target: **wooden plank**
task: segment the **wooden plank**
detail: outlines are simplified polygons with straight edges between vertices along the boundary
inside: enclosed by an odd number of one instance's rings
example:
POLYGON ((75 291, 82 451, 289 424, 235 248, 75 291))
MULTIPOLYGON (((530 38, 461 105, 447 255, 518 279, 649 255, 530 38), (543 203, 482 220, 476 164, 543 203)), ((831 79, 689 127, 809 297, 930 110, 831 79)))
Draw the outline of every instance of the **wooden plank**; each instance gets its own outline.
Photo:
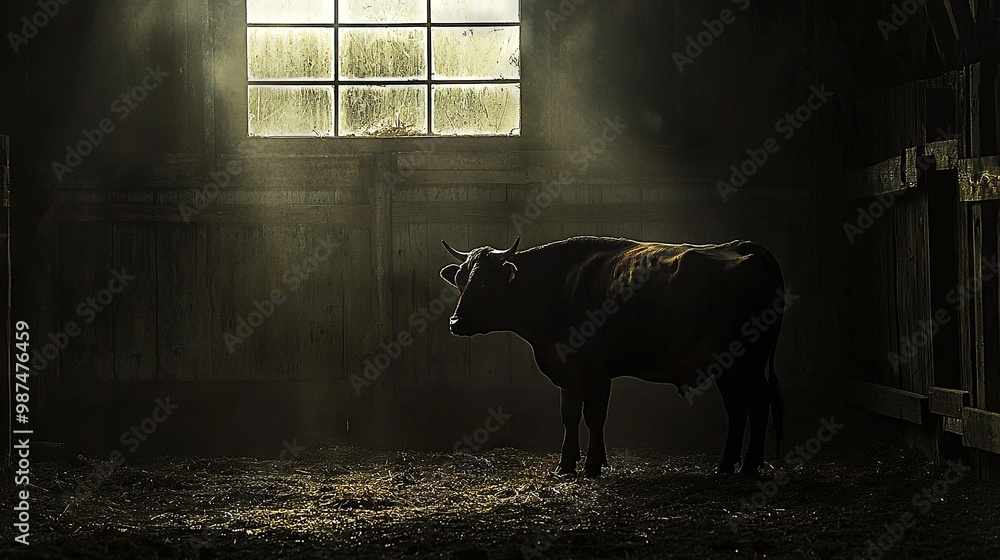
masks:
POLYGON ((974 408, 963 408, 963 445, 996 453, 1000 453, 1000 413, 974 408))
MULTIPOLYGON (((392 324, 392 298, 393 294, 392 275, 393 268, 391 202, 391 188, 385 180, 378 177, 378 170, 389 165, 390 156, 371 157, 367 170, 366 183, 374 185, 372 196, 372 218, 371 252, 373 263, 373 323, 371 327, 374 331, 375 339, 390 340, 397 336, 392 324)), ((373 397, 373 412, 375 419, 375 438, 385 441, 390 435, 389 418, 393 410, 394 386, 393 380, 388 376, 383 376, 375 381, 373 397)), ((400 345, 400 354, 407 349, 400 345)))
MULTIPOLYGON (((960 348, 961 388, 970 392, 975 390, 975 357, 976 349, 973 343, 974 335, 974 313, 971 305, 967 301, 958 309, 960 332, 960 348)), ((958 286, 971 285, 973 267, 978 265, 978 256, 972 251, 971 218, 971 208, 967 205, 960 205, 958 214, 957 229, 959 233, 958 248, 960 268, 959 281, 958 286)))
MULTIPOLYGON (((674 203, 640 203, 566 204, 554 204, 541 213, 540 220, 553 222, 600 223, 656 221, 681 217, 704 216, 719 214, 719 203, 697 205, 674 203)), ((525 204, 517 202, 466 202, 431 201, 427 202, 398 202, 393 207, 393 222, 407 222, 446 224, 461 224, 485 222, 504 223, 510 221, 513 214, 524 215, 525 204)), ((772 201, 749 202, 733 208, 731 214, 737 214, 785 212, 811 208, 814 203, 802 201, 772 201)))
MULTIPOLYGON (((426 366, 426 352, 418 355, 414 346, 421 340, 427 341, 422 335, 426 333, 426 328, 418 332, 420 316, 412 314, 416 311, 415 301, 418 290, 416 286, 416 266, 413 260, 414 254, 410 232, 410 224, 398 224, 392 224, 392 328, 396 338, 399 333, 406 333, 413 341, 409 347, 404 349, 399 357, 392 365, 392 381, 395 389, 416 385, 427 380, 417 378, 417 361, 422 360, 426 366)), ((419 242, 422 248, 426 251, 427 241, 426 234, 419 242)), ((419 291, 422 295, 426 290, 422 287, 419 291)))
POLYGON ((1000 199, 1000 156, 990 156, 988 157, 963 159, 958 162, 958 183, 961 200, 965 202, 992 200, 1000 199))
POLYGON ((157 310, 156 235, 155 224, 116 223, 112 225, 113 245, 113 270, 134 276, 127 289, 116 297, 113 306, 114 328, 115 381, 150 381, 156 379, 157 367, 157 310))
POLYGON ((156 283, 157 296, 156 330, 158 365, 157 379, 188 381, 194 380, 199 366, 199 361, 207 352, 206 340, 198 326, 198 278, 204 272, 198 268, 198 226, 194 224, 156 224, 156 283))
MULTIPOLYGON (((362 227, 368 224, 370 211, 367 205, 294 205, 267 208, 265 212, 257 205, 212 205, 189 220, 193 222, 222 223, 326 223, 335 222, 353 226, 362 227)), ((57 207, 57 216, 60 221, 99 222, 107 221, 152 222, 186 222, 176 206, 147 204, 68 204, 57 207)))
POLYGON ((364 351, 373 349, 376 343, 370 323, 347 323, 348 306, 354 320, 371 303, 372 284, 363 284, 363 279, 371 276, 371 263, 366 263, 369 247, 353 248, 350 243, 364 243, 367 239, 366 230, 357 230, 352 239, 340 225, 331 224, 325 227, 309 228, 300 227, 296 229, 293 243, 295 259, 289 264, 296 277, 288 286, 290 305, 288 318, 296 323, 296 342, 299 358, 293 376, 297 379, 340 379, 348 375, 347 367, 352 366, 350 373, 361 373, 361 357, 354 361, 347 361, 348 351, 347 328, 368 332, 352 335, 349 346, 358 350, 365 344, 364 351), (334 249, 330 255, 323 244, 333 245, 334 249), (308 271, 314 261, 318 265, 312 272, 308 271), (354 270, 354 266, 364 266, 367 270, 354 270), (347 291, 346 285, 352 286, 351 291, 347 291))
MULTIPOLYGON (((372 232, 370 226, 365 228, 345 228, 346 241, 343 254, 344 342, 344 352, 347 371, 363 375, 364 363, 366 359, 376 360, 378 355, 384 351, 378 345, 383 341, 376 341, 374 332, 371 327, 371 315, 374 311, 373 303, 374 281, 372 271, 373 265, 372 250, 372 232)), ((358 419, 359 424, 375 430, 375 421, 372 417, 374 397, 372 387, 368 386, 362 389, 358 397, 360 401, 359 410, 363 411, 364 417, 358 419)), ((387 373, 383 371, 377 378, 383 378, 387 373)))
POLYGON ((364 186, 363 179, 368 160, 357 155, 345 155, 290 153, 276 154, 273 145, 268 142, 254 143, 256 147, 245 157, 237 157, 220 160, 220 168, 240 169, 242 173, 234 174, 232 186, 250 185, 283 186, 293 183, 298 186, 327 189, 334 187, 351 186, 364 186), (307 168, 310 173, 302 173, 307 168))
POLYGON ((234 287, 236 283, 234 257, 245 236, 241 236, 241 227, 233 225, 221 225, 208 229, 206 239, 206 259, 204 267, 207 286, 204 311, 209 320, 208 341, 210 348, 210 360, 207 367, 199 371, 199 381, 231 381, 237 378, 237 354, 243 344, 227 343, 227 335, 239 338, 237 318, 242 308, 238 306, 234 287))
POLYGON ((863 408, 887 416, 903 420, 918 425, 923 425, 923 411, 926 410, 928 397, 920 394, 895 388, 862 381, 851 381, 851 402, 863 408))
POLYGON ((236 379, 243 381, 259 381, 267 378, 266 367, 266 335, 270 320, 276 310, 265 302, 269 300, 270 291, 265 284, 265 269, 263 227, 256 225, 246 225, 235 229, 235 242, 231 249, 229 265, 232 271, 232 283, 229 288, 235 297, 236 330, 242 325, 249 324, 253 331, 236 350, 236 379), (272 315, 267 317, 267 310, 272 310, 272 315))
POLYGON ((973 378, 973 387, 972 402, 973 406, 986 409, 988 405, 987 400, 986 385, 987 375, 984 330, 984 312, 983 299, 984 295, 981 289, 984 279, 982 260, 986 256, 983 252, 983 235, 982 204, 970 204, 969 210, 972 227, 970 233, 972 243, 970 251, 970 255, 972 268, 970 272, 973 284, 976 288, 968 298, 967 305, 970 309, 972 328, 970 338, 974 360, 972 368, 973 378))
POLYGON ((970 393, 967 391, 937 387, 930 387, 929 392, 929 409, 931 413, 937 414, 954 418, 962 418, 962 409, 970 404, 970 393))
MULTIPOLYGON (((983 272, 983 282, 977 302, 982 310, 982 351, 983 375, 981 407, 986 409, 1000 412, 1000 281, 994 273, 988 269, 983 272)), ((980 250, 981 258, 980 269, 985 268, 985 262, 995 261, 1000 252, 1000 224, 998 218, 1000 211, 1000 201, 981 202, 981 241, 980 250)))
MULTIPOLYGON (((114 377, 114 357, 113 312, 98 300, 99 292, 107 288, 112 272, 112 241, 111 224, 59 224, 60 243, 61 283, 59 304, 60 312, 58 327, 63 328, 72 322, 80 328, 80 334, 70 340, 58 359, 60 381, 68 383, 78 382, 111 381, 114 377), (96 305, 88 302, 88 298, 95 298, 96 305)), ((50 363, 44 371, 51 371, 54 366, 50 363)), ((127 293, 123 292, 115 297, 127 297, 127 293)))
MULTIPOLYGON (((509 170, 523 170, 526 166, 524 152, 513 150, 481 151, 448 151, 440 150, 432 151, 406 151, 398 152, 396 156, 396 164, 401 169, 409 168, 415 170, 473 170, 486 171, 509 170)), ((433 146, 441 146, 440 141, 433 146)))
MULTIPOLYGON (((887 209, 887 215, 874 226, 876 241, 876 250, 877 254, 874 277, 878 287, 874 290, 878 298, 881 329, 879 329, 880 339, 880 358, 890 353, 900 355, 899 319, 896 304, 898 300, 896 278, 894 234, 895 206, 887 209)), ((879 380, 884 384, 899 387, 899 373, 889 368, 888 362, 881 360, 877 363, 884 364, 880 371, 879 380)))
POLYGON ((407 183, 418 185, 463 184, 526 184, 529 178, 525 169, 503 170, 477 170, 450 169, 448 170, 412 170, 407 178, 407 183))
POLYGON ((924 150, 925 156, 933 157, 933 168, 937 170, 957 169, 959 159, 958 152, 958 141, 953 139, 933 142, 925 145, 924 150))
POLYGON ((944 431, 955 434, 961 435, 964 433, 964 429, 963 420, 960 418, 942 417, 943 423, 943 427, 944 431))
POLYGON ((303 281, 299 268, 304 260, 304 253, 296 244, 297 227, 284 225, 265 228, 262 232, 263 266, 258 272, 264 277, 260 298, 266 298, 276 305, 274 312, 267 320, 268 326, 260 335, 263 341, 265 362, 261 364, 262 374, 260 379, 273 380, 288 380, 297 378, 303 362, 299 341, 305 332, 309 331, 312 326, 303 324, 300 314, 303 310, 299 290, 303 281), (278 298, 272 297, 277 292, 278 298))
POLYGON ((904 182, 902 172, 904 163, 902 156, 895 156, 881 162, 858 171, 853 178, 853 198, 861 198, 875 196, 905 189, 913 186, 904 182))

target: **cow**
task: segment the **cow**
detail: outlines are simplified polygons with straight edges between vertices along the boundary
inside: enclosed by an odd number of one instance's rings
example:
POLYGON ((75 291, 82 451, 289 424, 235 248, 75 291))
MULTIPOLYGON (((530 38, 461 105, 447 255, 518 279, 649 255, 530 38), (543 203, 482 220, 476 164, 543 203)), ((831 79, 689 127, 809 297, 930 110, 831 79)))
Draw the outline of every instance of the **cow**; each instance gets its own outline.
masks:
POLYGON ((579 429, 581 413, 591 434, 584 467, 585 477, 600 477, 602 467, 608 466, 604 430, 613 378, 624 376, 675 385, 682 396, 696 394, 713 381, 720 391, 728 417, 728 433, 718 471, 759 478, 770 411, 773 416, 775 451, 780 452, 783 434, 784 405, 773 362, 785 304, 783 279, 777 260, 759 244, 740 240, 714 245, 669 244, 582 235, 517 252, 520 238, 504 251, 486 246, 463 253, 441 240, 447 251, 462 263, 443 266, 439 275, 460 292, 449 326, 452 335, 469 336, 511 330, 531 346, 537 366, 561 391, 561 415, 565 433, 556 475, 575 475, 580 456, 579 429), (751 434, 746 454, 741 463, 745 426, 749 418, 751 434))

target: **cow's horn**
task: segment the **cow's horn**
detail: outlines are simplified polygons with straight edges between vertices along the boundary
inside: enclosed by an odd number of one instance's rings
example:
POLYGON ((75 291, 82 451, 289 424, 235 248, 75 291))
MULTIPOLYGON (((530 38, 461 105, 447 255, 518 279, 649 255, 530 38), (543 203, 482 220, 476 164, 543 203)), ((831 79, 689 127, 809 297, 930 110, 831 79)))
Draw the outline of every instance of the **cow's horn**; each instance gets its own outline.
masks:
POLYGON ((497 251, 497 252, 502 260, 506 260, 515 254, 520 241, 520 237, 518 236, 511 247, 505 251, 497 251))
POLYGON ((449 245, 446 241, 442 239, 441 241, 447 251, 451 254, 457 259, 462 260, 460 261, 465 261, 469 253, 464 253, 455 249, 449 245))

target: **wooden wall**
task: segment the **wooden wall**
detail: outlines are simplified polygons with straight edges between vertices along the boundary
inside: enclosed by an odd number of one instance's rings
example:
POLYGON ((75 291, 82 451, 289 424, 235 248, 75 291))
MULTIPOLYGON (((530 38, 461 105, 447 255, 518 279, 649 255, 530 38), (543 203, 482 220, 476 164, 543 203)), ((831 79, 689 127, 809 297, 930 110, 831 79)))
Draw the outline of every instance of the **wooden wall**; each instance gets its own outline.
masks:
MULTIPOLYGON (((888 75, 855 77, 860 96, 852 105, 852 146, 844 155, 856 170, 847 180, 855 207, 845 213, 845 224, 860 224, 862 214, 878 212, 855 238, 851 250, 855 377, 852 399, 863 407, 902 421, 906 439, 935 459, 961 457, 974 463, 981 476, 996 477, 1000 470, 1000 398, 1000 285, 987 263, 996 263, 998 247, 997 161, 1000 91, 998 87, 996 2, 966 2, 928 2, 904 31, 871 50, 900 62, 888 75)), ((891 9, 888 2, 871 7, 873 16, 886 17, 891 9)))
MULTIPOLYGON (((410 139, 246 139, 244 2, 104 0, 71 6, 33 41, 27 54, 32 174, 24 187, 38 194, 22 233, 35 250, 20 261, 21 309, 45 331, 56 332, 77 315, 75 306, 106 285, 111 271, 127 268, 137 280, 77 336, 40 379, 54 438, 112 447, 119 433, 147 415, 154 398, 173 395, 183 409, 145 449, 271 453, 284 440, 316 433, 342 441, 443 448, 480 425, 488 407, 504 405, 517 415, 496 442, 550 448, 558 438, 557 392, 535 369, 526 345, 508 333, 462 340, 448 335, 445 320, 434 321, 373 385, 356 391, 351 379, 386 341, 411 328, 409 317, 441 294, 438 270, 449 261, 438 240, 460 247, 509 244, 518 233, 525 247, 581 233, 664 241, 711 242, 750 237, 774 249, 788 283, 803 299, 786 321, 778 365, 787 388, 831 387, 843 378, 845 277, 844 249, 828 242, 840 233, 828 206, 817 202, 814 138, 841 114, 834 102, 726 203, 715 186, 773 131, 774 121, 806 100, 812 85, 813 31, 805 5, 752 7, 682 73, 670 56, 733 2, 689 3, 634 0, 583 3, 563 22, 550 26, 547 3, 524 3, 523 135, 518 138, 444 139, 429 146, 410 139), (57 181, 51 166, 109 113, 112 101, 139 82, 151 66, 170 75, 74 172, 57 181), (306 257, 328 235, 341 247, 233 354, 222 337, 274 289, 284 289, 283 273, 306 257), (576 178, 538 219, 518 229, 512 218, 566 167, 576 178), (573 156, 617 117, 629 125, 624 134, 582 172, 573 156), (205 209, 186 222, 177 206, 197 202, 199 192, 223 170, 232 178, 205 209)), ((670 388, 641 386, 620 384, 617 442, 635 445, 682 441, 671 425, 707 425, 706 431, 686 430, 688 443, 719 441, 721 409, 716 399, 692 410, 670 388)))

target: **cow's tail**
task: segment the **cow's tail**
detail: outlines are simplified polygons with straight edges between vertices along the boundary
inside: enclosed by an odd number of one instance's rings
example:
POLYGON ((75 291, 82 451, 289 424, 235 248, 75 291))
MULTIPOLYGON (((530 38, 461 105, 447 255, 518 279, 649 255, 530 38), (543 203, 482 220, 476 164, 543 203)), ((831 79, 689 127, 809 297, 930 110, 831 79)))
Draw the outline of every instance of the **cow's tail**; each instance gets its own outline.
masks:
POLYGON ((773 419, 774 438, 776 459, 780 458, 781 449, 784 437, 784 403, 779 380, 776 375, 775 370, 774 359, 780 325, 780 317, 775 326, 775 333, 771 340, 771 344, 768 361, 769 363, 769 384, 771 408, 773 419))
MULTIPOLYGON (((768 353, 769 375, 769 393, 771 412, 773 419, 773 428, 776 459, 779 458, 784 437, 784 420, 785 414, 784 403, 780 385, 775 369, 775 355, 783 319, 783 312, 778 314, 769 343, 768 353)), ((785 290, 784 279, 778 262, 769 251, 758 245, 756 253, 764 260, 771 273, 774 288, 776 292, 776 297, 785 290)))

